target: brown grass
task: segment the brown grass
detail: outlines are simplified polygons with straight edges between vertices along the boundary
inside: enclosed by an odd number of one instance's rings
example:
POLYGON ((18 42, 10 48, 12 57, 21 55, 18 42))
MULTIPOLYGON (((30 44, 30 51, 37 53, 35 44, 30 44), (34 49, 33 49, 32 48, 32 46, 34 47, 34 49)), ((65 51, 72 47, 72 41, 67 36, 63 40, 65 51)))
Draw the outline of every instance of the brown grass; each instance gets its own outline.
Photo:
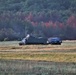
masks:
POLYGON ((43 60, 48 61, 63 62, 76 62, 76 41, 63 41, 62 45, 28 45, 20 46, 19 47, 18 42, 4 42, 0 43, 0 59, 15 59, 30 60, 41 60, 42 61, 43 60))

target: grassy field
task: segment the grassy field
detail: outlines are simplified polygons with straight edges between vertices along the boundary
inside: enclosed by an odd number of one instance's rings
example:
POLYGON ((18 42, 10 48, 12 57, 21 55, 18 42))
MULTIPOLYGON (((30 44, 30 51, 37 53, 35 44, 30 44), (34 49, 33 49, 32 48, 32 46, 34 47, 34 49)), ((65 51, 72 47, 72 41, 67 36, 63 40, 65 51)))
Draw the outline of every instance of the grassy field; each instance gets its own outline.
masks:
POLYGON ((49 45, 51 44, 47 45, 28 45, 20 46, 18 45, 19 41, 14 41, 0 42, 0 75, 76 75, 76 41, 70 41, 66 40, 68 41, 62 41, 64 42, 60 45, 49 45))
POLYGON ((62 62, 76 62, 76 41, 63 41, 62 45, 28 45, 20 46, 19 47, 18 42, 14 42, 16 41, 12 42, 0 42, 0 59, 15 59, 30 60, 41 60, 45 61, 43 60, 47 61, 62 62))
POLYGON ((53 62, 39 61, 34 61, 20 60, 0 60, 0 75, 76 75, 76 63, 69 63, 71 62, 67 63, 61 62, 63 63, 59 62, 53 62))

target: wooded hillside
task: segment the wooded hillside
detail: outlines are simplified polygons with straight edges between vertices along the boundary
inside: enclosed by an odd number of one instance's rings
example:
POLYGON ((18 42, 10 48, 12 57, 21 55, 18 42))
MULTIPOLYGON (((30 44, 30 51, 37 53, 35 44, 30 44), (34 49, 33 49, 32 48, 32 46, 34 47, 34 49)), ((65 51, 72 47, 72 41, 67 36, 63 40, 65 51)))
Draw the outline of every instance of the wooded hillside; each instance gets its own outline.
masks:
POLYGON ((24 37, 25 37, 25 35, 29 33, 36 36, 50 37, 57 36, 62 38, 63 39, 76 39, 76 0, 0 0, 0 40, 19 40, 24 37))

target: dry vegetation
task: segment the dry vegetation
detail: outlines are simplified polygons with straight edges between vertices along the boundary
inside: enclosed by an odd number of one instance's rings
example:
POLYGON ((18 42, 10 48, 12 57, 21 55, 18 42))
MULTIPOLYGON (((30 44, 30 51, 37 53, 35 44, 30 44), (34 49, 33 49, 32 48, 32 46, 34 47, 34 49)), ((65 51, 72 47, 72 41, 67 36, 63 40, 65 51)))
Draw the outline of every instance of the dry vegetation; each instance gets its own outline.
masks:
POLYGON ((12 41, 14 42, 10 41, 12 42, 0 42, 0 75, 76 75, 76 41, 63 41, 62 45, 29 45, 19 46, 17 41, 12 41))
POLYGON ((23 60, 0 60, 0 75, 76 75, 76 63, 72 63, 68 62, 70 63, 66 63, 62 62, 64 63, 52 62, 38 61, 29 61, 25 60, 27 61, 23 60))
POLYGON ((0 45, 0 59, 15 59, 30 60, 43 60, 48 61, 63 62, 76 62, 76 41, 63 41, 62 45, 28 45, 20 46, 19 47, 18 42, 1 42, 0 45))

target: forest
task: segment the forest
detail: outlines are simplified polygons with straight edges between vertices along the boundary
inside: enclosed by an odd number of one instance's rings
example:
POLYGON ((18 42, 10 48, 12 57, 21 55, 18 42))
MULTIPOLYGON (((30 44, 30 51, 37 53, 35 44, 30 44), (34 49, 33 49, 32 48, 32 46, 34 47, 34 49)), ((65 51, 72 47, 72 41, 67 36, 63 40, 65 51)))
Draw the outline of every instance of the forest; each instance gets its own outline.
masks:
POLYGON ((64 40, 76 40, 76 0, 0 0, 0 41, 16 40, 20 40, 28 34, 35 35, 33 36, 40 37, 48 37, 46 38, 53 37, 59 37, 64 40))

